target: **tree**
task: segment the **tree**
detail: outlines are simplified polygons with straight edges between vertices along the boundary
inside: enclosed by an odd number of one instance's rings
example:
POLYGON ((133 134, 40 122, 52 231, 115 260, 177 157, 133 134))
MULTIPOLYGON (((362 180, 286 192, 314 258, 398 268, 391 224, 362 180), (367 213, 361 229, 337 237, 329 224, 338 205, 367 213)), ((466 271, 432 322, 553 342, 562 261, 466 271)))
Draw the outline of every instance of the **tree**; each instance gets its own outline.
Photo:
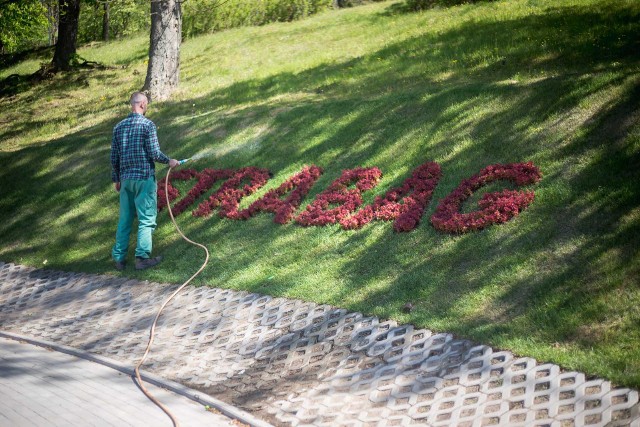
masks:
POLYGON ((46 15, 48 23, 47 31, 48 39, 48 46, 53 46, 57 43, 58 23, 58 0, 42 0, 43 4, 46 9, 46 15))
POLYGON ((45 12, 45 9, 39 0, 5 0, 0 2, 0 53, 9 53, 24 48, 29 48, 38 44, 40 36, 47 24, 45 12))
POLYGON ((149 7, 151 0, 81 0, 81 12, 78 33, 78 43, 84 43, 101 40, 107 41, 139 33, 141 30, 149 31, 150 20, 149 7))
POLYGON ((104 1, 103 8, 104 14, 103 12, 102 31, 102 37, 103 41, 107 41, 109 40, 110 12, 110 2, 108 1, 104 1))
MULTIPOLYGON (((114 0, 81 0, 86 4, 87 8, 83 9, 83 17, 80 23, 79 37, 80 41, 94 40, 98 40, 98 30, 100 33, 100 39, 104 41, 109 41, 110 37, 112 2, 114 0), (83 21, 92 21, 87 26, 87 22, 84 22, 84 27, 94 27, 91 29, 96 31, 96 34, 91 34, 88 38, 86 34, 82 34, 83 32, 83 21), (99 26, 96 18, 99 18, 99 26)), ((125 3, 126 1, 121 1, 118 3, 125 3)), ((88 29, 84 28, 85 33, 88 29)))
POLYGON ((180 51, 182 24, 182 14, 180 0, 153 0, 151 4, 151 25, 148 69, 143 90, 147 91, 152 100, 164 100, 168 98, 173 90, 178 86, 179 80, 180 51))
POLYGON ((72 62, 76 56, 76 48, 80 7, 80 0, 59 0, 59 6, 58 39, 56 45, 52 64, 55 71, 67 71, 71 69, 72 62))

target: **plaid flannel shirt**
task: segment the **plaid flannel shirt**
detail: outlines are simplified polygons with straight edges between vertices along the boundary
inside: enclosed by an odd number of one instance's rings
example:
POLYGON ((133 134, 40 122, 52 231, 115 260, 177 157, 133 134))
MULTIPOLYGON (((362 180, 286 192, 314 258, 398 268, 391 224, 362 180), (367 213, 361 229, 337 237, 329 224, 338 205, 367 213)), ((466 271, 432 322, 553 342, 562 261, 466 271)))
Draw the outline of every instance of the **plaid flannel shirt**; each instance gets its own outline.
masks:
POLYGON ((147 179, 155 175, 155 162, 167 164, 170 159, 161 152, 158 141, 156 127, 152 121, 146 118, 142 114, 130 113, 126 118, 116 125, 113 132, 111 151, 112 181, 117 182, 128 179, 140 180, 147 179))

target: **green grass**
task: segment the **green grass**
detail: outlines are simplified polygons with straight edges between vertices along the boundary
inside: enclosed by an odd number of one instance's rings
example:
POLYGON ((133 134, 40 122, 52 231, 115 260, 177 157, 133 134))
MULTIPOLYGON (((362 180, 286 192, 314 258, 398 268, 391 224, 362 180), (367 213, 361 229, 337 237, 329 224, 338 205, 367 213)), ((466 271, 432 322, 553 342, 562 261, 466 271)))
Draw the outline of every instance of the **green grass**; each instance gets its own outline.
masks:
MULTIPOLYGON (((403 13, 391 2, 326 13, 298 22, 232 30, 185 41, 182 52, 182 84, 172 101, 151 106, 149 117, 157 123, 163 151, 178 159, 206 150, 218 154, 192 164, 193 168, 261 166, 275 173, 266 187, 243 202, 243 207, 309 163, 326 169, 305 201, 306 205, 347 167, 378 166, 385 174, 378 188, 364 196, 367 201, 399 183, 427 159, 440 163, 444 174, 418 229, 409 233, 393 233, 391 223, 377 222, 357 231, 343 231, 337 226, 304 228, 293 224, 277 225, 267 213, 244 222, 182 215, 178 221, 190 238, 208 244, 213 259, 197 283, 326 303, 465 337, 612 380, 617 384, 640 388, 640 291, 638 287, 640 219, 640 44, 640 3, 633 1, 567 0, 512 0, 468 5, 413 14, 403 13), (507 223, 457 237, 436 232, 428 221, 438 202, 461 182, 489 164, 532 161, 543 171, 544 179, 533 187, 537 199, 522 215, 507 223), (406 301, 415 304, 411 314, 401 311, 406 301)), ((114 274, 109 257, 117 219, 117 198, 109 179, 110 130, 127 113, 126 98, 144 82, 147 35, 129 40, 84 47, 81 56, 120 67, 112 70, 79 72, 34 85, 23 85, 0 100, 0 260, 50 268, 114 274)), ((200 265, 201 253, 182 242, 163 212, 154 238, 155 250, 168 258, 158 269, 143 272, 125 271, 125 276, 164 282, 182 282, 200 265)), ((45 58, 35 58, 0 71, 0 77, 34 71, 45 58)))

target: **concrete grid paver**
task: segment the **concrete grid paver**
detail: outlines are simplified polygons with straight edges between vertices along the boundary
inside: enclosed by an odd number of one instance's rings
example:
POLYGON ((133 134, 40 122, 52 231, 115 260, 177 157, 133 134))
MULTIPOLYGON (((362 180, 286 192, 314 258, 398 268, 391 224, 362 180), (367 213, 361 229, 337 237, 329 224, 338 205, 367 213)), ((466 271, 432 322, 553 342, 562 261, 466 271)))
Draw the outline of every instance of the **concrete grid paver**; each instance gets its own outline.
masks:
MULTIPOLYGON (((457 425, 461 426, 508 425, 558 425, 624 425, 640 427, 640 409, 637 390, 615 389, 605 380, 586 380, 582 373, 561 371, 557 365, 539 364, 531 358, 522 358, 443 333, 433 333, 328 306, 227 290, 203 287, 186 289, 169 304, 160 319, 155 343, 144 369, 162 377, 179 382, 245 410, 276 425, 336 425, 457 425)), ((0 263, 0 329, 75 347, 133 365, 144 351, 149 326, 160 303, 176 286, 103 276, 42 270, 0 263)))

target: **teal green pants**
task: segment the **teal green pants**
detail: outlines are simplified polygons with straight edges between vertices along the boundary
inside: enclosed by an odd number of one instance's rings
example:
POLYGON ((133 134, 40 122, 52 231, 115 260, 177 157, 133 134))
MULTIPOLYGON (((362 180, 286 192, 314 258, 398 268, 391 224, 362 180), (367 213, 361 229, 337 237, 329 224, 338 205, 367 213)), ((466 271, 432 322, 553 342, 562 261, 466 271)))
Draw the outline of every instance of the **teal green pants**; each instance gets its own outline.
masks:
POLYGON ((152 250, 152 234, 156 227, 157 205, 157 186, 155 177, 144 180, 125 180, 121 182, 119 220, 116 235, 116 242, 112 250, 112 256, 115 261, 124 261, 127 255, 130 235, 134 218, 137 214, 138 220, 137 242, 135 256, 142 258, 150 258, 152 250))

